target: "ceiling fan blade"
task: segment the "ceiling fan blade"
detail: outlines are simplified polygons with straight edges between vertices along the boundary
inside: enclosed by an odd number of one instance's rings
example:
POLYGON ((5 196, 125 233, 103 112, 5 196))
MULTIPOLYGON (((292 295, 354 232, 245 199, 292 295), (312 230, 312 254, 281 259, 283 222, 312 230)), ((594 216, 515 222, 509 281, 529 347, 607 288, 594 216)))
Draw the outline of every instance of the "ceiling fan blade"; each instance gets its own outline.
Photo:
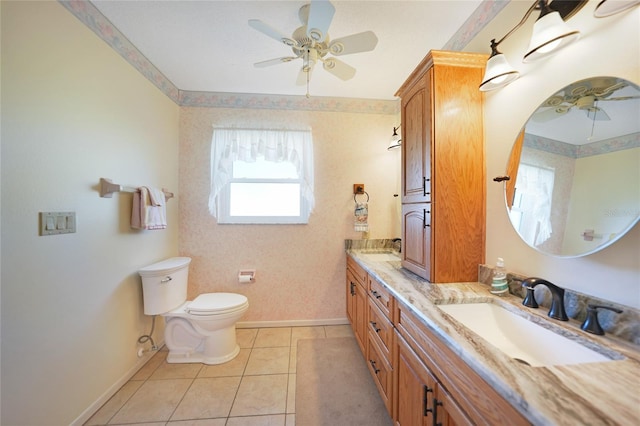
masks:
POLYGON ((591 108, 585 109, 585 112, 587 116, 590 120, 599 121, 609 121, 611 120, 607 113, 605 111, 598 107, 593 107, 591 108))
POLYGON ((309 14, 307 24, 307 35, 315 41, 323 41, 327 36, 328 30, 335 12, 335 8, 329 0, 311 0, 309 14))
POLYGON ((258 68, 262 68, 282 63, 289 62, 293 60, 298 59, 297 57, 280 57, 282 58, 277 58, 256 63, 254 63, 254 66, 258 68))
POLYGON ((284 36, 281 32, 260 20, 256 19, 250 19, 248 22, 249 26, 266 35, 272 38, 289 46, 296 46, 298 42, 288 37, 284 36))
POLYGON ((634 99, 640 99, 640 96, 622 96, 624 97, 608 98, 602 98, 597 99, 598 102, 603 101, 618 101, 634 99))
POLYGON ((550 108, 537 112, 532 115, 532 120, 536 122, 545 122, 550 121, 563 115, 567 113, 571 108, 571 106, 562 106, 554 108, 550 108))
POLYGON ((377 36, 371 31, 363 32, 335 39, 329 44, 329 50, 333 55, 337 56, 370 51, 376 47, 378 40, 377 36))
POLYGON ((323 61, 323 68, 330 73, 343 80, 348 80, 354 77, 356 69, 345 63, 337 59, 333 58, 328 58, 323 61))

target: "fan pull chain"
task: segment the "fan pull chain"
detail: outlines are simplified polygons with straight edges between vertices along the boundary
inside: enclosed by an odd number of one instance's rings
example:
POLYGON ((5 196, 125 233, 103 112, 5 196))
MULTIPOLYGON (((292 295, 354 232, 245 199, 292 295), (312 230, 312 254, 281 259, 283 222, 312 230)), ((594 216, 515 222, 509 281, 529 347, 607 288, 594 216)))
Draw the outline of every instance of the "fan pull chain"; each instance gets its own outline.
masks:
POLYGON ((587 139, 588 141, 592 140, 593 136, 596 118, 597 110, 597 101, 595 101, 594 104, 593 116, 592 123, 591 134, 587 139))
POLYGON ((306 94, 306 98, 310 98, 309 88, 310 82, 309 70, 307 70, 306 73, 306 83, 307 89, 306 94))

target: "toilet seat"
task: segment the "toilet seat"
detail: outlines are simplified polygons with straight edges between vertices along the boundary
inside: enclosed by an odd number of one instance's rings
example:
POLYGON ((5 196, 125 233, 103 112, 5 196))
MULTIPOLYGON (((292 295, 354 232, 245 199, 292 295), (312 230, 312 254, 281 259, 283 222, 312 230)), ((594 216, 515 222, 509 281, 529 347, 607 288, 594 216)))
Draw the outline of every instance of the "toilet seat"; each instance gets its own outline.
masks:
POLYGON ((246 308, 248 304, 248 299, 243 295, 232 293, 205 293, 198 296, 192 301, 187 302, 176 309, 169 313, 169 315, 176 315, 180 316, 186 314, 196 316, 215 316, 233 313, 246 308))

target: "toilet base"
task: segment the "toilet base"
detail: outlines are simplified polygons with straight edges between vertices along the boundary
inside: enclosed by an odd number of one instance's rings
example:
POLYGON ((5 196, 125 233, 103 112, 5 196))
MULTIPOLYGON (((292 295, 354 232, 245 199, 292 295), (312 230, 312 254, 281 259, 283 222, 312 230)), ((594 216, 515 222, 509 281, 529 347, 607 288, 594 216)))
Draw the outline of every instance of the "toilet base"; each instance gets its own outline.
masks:
POLYGON ((202 363, 210 365, 215 365, 224 363, 230 361, 236 357, 240 350, 239 346, 237 344, 234 351, 226 355, 220 356, 208 356, 200 352, 185 353, 173 352, 170 350, 166 360, 169 363, 202 363))
POLYGON ((179 317, 166 317, 165 336, 165 343, 169 351, 167 358, 167 363, 202 363, 212 365, 220 364, 230 361, 238 355, 240 349, 236 341, 235 323, 232 322, 217 330, 204 330, 196 324, 192 324, 189 320, 179 317))

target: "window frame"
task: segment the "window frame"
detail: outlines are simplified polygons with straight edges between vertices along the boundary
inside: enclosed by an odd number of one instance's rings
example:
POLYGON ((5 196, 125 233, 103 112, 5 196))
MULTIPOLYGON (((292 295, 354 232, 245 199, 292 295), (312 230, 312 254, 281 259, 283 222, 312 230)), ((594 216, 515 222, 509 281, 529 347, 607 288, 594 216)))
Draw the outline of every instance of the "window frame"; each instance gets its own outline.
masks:
POLYGON ((303 185, 301 177, 296 179, 286 178, 281 179, 267 178, 263 179, 257 178, 231 178, 221 190, 218 196, 219 200, 218 223, 221 224, 307 224, 309 217, 309 208, 307 200, 303 197, 302 190, 303 185), (293 183, 298 185, 298 191, 300 208, 299 215, 295 216, 263 216, 259 215, 247 216, 235 216, 230 214, 231 183, 278 183, 289 184, 293 183))

